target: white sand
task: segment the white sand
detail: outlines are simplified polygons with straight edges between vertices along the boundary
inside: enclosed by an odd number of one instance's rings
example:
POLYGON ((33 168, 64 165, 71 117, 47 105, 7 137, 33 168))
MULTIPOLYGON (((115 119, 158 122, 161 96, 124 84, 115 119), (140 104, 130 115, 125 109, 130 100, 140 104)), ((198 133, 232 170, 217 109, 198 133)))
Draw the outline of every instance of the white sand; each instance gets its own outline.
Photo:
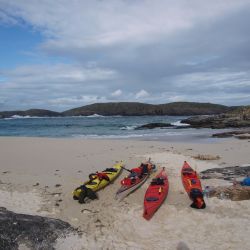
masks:
POLYGON ((9 191, 1 190, 0 193, 1 206, 3 206, 9 210, 10 210, 17 213, 26 213, 34 215, 39 214, 41 214, 40 210, 42 205, 42 199, 39 194, 38 194, 34 192, 26 192, 24 193, 16 191, 9 191))
MULTIPOLYGON (((63 139, 25 138, 2 138, 0 140, 0 157, 1 161, 0 178, 0 205, 16 212, 35 214, 40 214, 64 220, 79 228, 83 231, 82 238, 72 234, 65 239, 58 239, 57 249, 172 249, 188 247, 192 249, 250 249, 250 244, 248 238, 250 234, 250 201, 244 201, 236 202, 214 198, 206 200, 208 207, 204 210, 195 210, 189 207, 191 203, 183 189, 180 177, 180 169, 185 159, 198 171, 213 167, 239 165, 250 163, 250 145, 249 141, 231 140, 220 140, 215 144, 148 142, 123 140, 123 141, 63 139), (88 177, 89 173, 111 166, 117 160, 125 160, 128 168, 134 167, 142 160, 150 157, 159 166, 165 166, 169 175, 170 187, 169 194, 165 202, 150 221, 145 221, 142 217, 143 200, 145 191, 150 181, 150 179, 138 190, 120 202, 114 201, 114 195, 119 186, 119 180, 126 175, 125 171, 116 182, 99 192, 99 199, 87 204, 81 205, 72 199, 71 191, 88 177), (199 154, 219 155, 221 159, 214 161, 199 161, 190 157, 199 154), (56 183, 62 186, 55 187, 56 183)), ((228 185, 228 182, 220 180, 203 180, 202 185, 228 185)))

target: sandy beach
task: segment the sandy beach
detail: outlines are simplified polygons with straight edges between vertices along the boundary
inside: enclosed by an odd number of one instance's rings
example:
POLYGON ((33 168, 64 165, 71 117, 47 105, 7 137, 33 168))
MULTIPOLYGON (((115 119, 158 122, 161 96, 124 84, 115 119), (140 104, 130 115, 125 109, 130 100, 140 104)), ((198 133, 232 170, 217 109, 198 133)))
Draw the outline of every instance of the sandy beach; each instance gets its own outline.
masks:
MULTIPOLYGON (((222 200, 215 198, 206 199, 207 208, 203 210, 195 210, 189 207, 190 201, 182 185, 180 177, 180 169, 185 159, 199 172, 209 168, 242 165, 250 163, 250 144, 248 140, 226 139, 219 139, 212 143, 201 143, 191 142, 185 143, 175 142, 117 140, 58 139, 42 138, 0 137, 0 157, 1 161, 0 174, 0 206, 15 212, 57 218, 67 222, 82 232, 82 236, 73 235, 57 240, 56 249, 152 249, 156 248, 169 249, 250 249, 250 244, 248 238, 250 231, 249 223, 250 219, 250 201, 240 201, 222 200), (166 167, 169 178, 170 186, 169 194, 165 202, 150 221, 145 221, 142 216, 144 195, 150 179, 139 189, 120 202, 114 200, 114 195, 118 188, 122 177, 128 174, 124 171, 113 184, 98 192, 99 199, 82 205, 72 199, 72 190, 88 178, 90 173, 110 167, 117 161, 123 160, 127 168, 133 168, 150 157, 157 167, 166 167), (207 161, 194 159, 199 154, 218 155, 220 159, 207 161)), ((202 181, 202 185, 231 185, 228 181, 211 179, 202 181)))

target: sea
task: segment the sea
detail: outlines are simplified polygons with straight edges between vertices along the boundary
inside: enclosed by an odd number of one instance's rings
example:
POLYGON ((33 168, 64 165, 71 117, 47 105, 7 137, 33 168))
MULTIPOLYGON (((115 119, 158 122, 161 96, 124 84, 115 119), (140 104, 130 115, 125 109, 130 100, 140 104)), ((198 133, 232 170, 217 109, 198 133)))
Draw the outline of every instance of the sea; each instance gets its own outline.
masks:
POLYGON ((90 116, 68 117, 44 117, 14 116, 10 118, 0 119, 0 136, 11 136, 34 137, 47 137, 56 138, 60 137, 75 138, 87 138, 122 139, 130 139, 132 138, 146 140, 183 140, 192 138, 201 139, 206 139, 211 138, 211 135, 217 131, 210 129, 199 129, 189 128, 180 122, 188 116, 103 116, 96 114, 90 116), (171 123, 175 127, 136 130, 136 127, 149 123, 157 123, 155 122, 171 123))

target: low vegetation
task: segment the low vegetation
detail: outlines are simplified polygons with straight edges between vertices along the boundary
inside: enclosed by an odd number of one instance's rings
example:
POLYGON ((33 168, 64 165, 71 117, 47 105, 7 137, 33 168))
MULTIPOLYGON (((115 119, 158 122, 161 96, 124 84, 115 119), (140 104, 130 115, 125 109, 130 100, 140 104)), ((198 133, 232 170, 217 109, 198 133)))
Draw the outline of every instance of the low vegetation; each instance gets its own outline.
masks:
POLYGON ((215 156, 211 155, 205 155, 199 154, 195 156, 193 156, 194 159, 203 160, 219 160, 220 158, 220 156, 218 155, 215 156))

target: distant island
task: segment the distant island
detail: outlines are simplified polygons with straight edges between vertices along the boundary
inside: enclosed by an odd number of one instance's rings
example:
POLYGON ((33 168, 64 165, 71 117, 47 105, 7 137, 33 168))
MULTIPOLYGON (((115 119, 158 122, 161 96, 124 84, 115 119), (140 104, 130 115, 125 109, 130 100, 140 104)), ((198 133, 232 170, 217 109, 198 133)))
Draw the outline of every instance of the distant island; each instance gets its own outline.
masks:
POLYGON ((62 116, 62 114, 61 113, 48 110, 42 109, 28 109, 30 110, 22 111, 4 111, 0 112, 0 118, 9 118, 17 116, 26 117, 55 117, 62 116))
POLYGON ((156 104, 158 105, 142 103, 134 102, 111 102, 109 103, 97 103, 76 108, 64 111, 65 112, 57 112, 48 110, 40 109, 31 109, 24 111, 4 111, 0 112, 0 118, 9 118, 14 116, 47 117, 70 116, 87 116, 96 114, 106 116, 122 115, 123 116, 133 116, 156 115, 185 116, 200 115, 206 115, 219 114, 234 110, 236 108, 217 104, 207 103, 185 102, 176 102, 164 104, 156 104))

